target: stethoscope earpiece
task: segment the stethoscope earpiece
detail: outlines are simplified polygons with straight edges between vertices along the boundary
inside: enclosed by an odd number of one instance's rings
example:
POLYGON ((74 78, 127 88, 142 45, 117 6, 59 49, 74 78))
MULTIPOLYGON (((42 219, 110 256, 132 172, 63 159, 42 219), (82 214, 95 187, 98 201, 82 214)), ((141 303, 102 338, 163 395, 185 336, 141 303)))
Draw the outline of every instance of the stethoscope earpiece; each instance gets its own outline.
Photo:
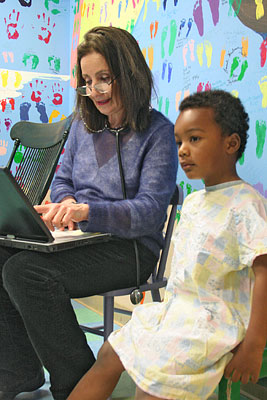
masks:
POLYGON ((132 304, 136 305, 140 303, 141 302, 143 298, 143 294, 139 289, 135 289, 135 291, 134 289, 130 295, 130 299, 132 303, 132 304))

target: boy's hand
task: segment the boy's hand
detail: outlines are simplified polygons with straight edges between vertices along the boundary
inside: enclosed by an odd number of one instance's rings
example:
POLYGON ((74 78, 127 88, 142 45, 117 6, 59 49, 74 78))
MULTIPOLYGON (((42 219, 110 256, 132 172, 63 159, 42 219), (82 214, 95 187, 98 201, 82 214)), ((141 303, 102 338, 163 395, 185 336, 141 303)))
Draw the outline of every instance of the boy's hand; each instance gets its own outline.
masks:
POLYGON ((263 353, 264 349, 255 345, 246 343, 246 337, 232 352, 234 353, 233 357, 226 367, 225 370, 224 375, 228 380, 232 375, 232 381, 236 382, 240 380, 243 384, 247 384, 250 381, 255 384, 258 381, 262 362, 263 353))
POLYGON ((252 299, 252 303, 250 315, 250 319, 244 340, 232 351, 234 353, 233 357, 226 367, 224 374, 226 378, 230 378, 232 375, 232 381, 236 383, 239 379, 244 384, 249 382, 256 383, 259 377, 262 362, 262 358, 267 339, 267 315, 266 311, 267 297, 267 254, 258 256, 254 259, 252 267, 255 277, 252 299))

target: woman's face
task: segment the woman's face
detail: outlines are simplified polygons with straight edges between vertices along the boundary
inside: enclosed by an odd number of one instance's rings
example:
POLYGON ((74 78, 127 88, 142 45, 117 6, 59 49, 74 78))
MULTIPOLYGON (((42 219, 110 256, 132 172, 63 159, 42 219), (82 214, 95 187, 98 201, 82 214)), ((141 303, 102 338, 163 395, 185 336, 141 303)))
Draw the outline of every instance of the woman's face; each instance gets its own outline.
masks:
POLYGON ((88 93, 90 93, 90 98, 99 112, 107 116, 110 126, 114 128, 121 126, 124 118, 124 110, 116 80, 108 86, 108 90, 106 93, 102 93, 96 90, 94 86, 100 83, 110 83, 115 77, 111 73, 104 57, 100 53, 92 52, 81 58, 81 66, 82 76, 85 81, 87 86, 93 90, 88 89, 88 93))

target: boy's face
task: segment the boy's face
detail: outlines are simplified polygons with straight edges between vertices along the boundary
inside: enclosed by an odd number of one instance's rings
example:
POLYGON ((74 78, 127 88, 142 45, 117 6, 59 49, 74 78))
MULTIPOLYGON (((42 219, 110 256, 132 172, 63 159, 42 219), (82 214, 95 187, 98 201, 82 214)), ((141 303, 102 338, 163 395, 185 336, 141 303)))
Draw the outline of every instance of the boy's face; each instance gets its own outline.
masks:
POLYGON ((175 137, 178 148, 179 163, 189 179, 203 179, 206 186, 214 185, 235 179, 233 172, 235 164, 233 155, 229 159, 229 152, 228 152, 230 137, 222 135, 220 127, 214 120, 214 111, 210 108, 195 108, 191 109, 187 109, 181 112, 175 124, 175 137))

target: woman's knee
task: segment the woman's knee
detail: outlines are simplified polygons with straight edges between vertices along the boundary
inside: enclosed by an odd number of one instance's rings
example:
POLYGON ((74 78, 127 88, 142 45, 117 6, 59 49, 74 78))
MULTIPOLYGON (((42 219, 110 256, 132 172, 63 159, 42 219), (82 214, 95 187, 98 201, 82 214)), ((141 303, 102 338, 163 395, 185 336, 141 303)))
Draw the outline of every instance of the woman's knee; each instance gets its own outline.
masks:
POLYGON ((3 285, 6 290, 7 290, 20 278, 21 266, 17 264, 19 263, 14 262, 14 260, 16 256, 10 256, 6 261, 2 267, 2 273, 3 285))
POLYGON ((16 249, 11 248, 7 247, 0 247, 0 275, 2 272, 2 270, 4 266, 7 262, 13 255, 18 253, 18 250, 16 249))
POLYGON ((34 281, 38 278, 37 277, 34 264, 30 262, 30 258, 25 257, 24 253, 20 252, 10 257, 6 262, 3 267, 2 275, 3 279, 3 285, 11 297, 16 297, 16 294, 23 296, 23 293, 27 294, 27 290, 30 289, 31 285, 34 285, 34 281))

